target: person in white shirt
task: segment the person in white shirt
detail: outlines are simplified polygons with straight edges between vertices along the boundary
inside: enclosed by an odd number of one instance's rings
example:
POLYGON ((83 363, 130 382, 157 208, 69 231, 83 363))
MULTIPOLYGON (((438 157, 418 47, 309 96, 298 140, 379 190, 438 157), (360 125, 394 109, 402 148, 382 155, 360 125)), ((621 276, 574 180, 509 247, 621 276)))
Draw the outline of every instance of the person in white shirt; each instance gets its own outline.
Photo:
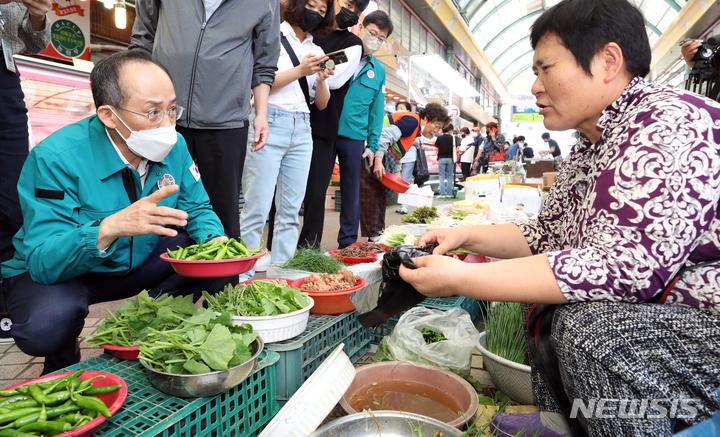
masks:
MULTIPOLYGON (((266 146, 257 152, 247 154, 242 184, 245 195, 245 205, 240 217, 241 237, 249 247, 260 247, 264 227, 275 194, 276 215, 273 237, 273 261, 285 261, 294 254, 298 237, 299 225, 298 215, 304 195, 311 159, 313 146, 310 121, 310 107, 314 105, 321 110, 327 106, 330 94, 327 81, 334 71, 324 68, 323 62, 328 59, 321 48, 313 43, 313 34, 322 35, 332 30, 334 15, 332 0, 288 0, 283 7, 283 21, 281 25, 281 51, 278 63, 278 70, 268 101, 268 121, 270 132, 266 146)), ((254 269, 242 276, 250 278, 254 275, 254 269)))
POLYGON ((462 154, 460 160, 463 177, 465 179, 470 176, 471 165, 473 161, 474 157, 474 138, 470 134, 470 130, 466 127, 464 127, 460 130, 462 138, 461 144, 459 150, 462 154))

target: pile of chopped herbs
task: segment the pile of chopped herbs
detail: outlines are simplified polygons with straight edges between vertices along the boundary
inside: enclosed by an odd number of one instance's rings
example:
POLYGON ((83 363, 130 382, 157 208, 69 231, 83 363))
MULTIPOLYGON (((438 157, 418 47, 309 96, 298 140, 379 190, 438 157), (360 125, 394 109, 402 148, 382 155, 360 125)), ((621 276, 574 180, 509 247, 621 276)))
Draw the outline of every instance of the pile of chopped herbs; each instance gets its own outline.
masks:
POLYGON ((514 362, 528 365, 527 349, 520 303, 510 302, 491 302, 486 307, 485 325, 486 335, 486 342, 487 350, 494 354, 514 362))
POLYGON ((430 344, 446 340, 448 339, 441 333, 432 330, 428 328, 424 328, 421 332, 426 344, 430 344))
POLYGON ((139 358, 154 369, 162 372, 182 375, 207 373, 226 370, 244 363, 252 358, 251 345, 259 335, 252 332, 252 326, 248 324, 234 325, 230 313, 224 313, 218 318, 211 309, 201 308, 174 329, 160 330, 149 328, 147 336, 138 343, 140 350, 139 358))
POLYGON ((344 264, 333 257, 326 256, 321 248, 306 248, 298 250, 295 255, 281 266, 282 268, 317 273, 324 273, 335 274, 340 270, 345 268, 344 264))
POLYGON ((303 293, 299 289, 269 281, 252 281, 251 283, 234 286, 230 284, 226 285, 223 291, 212 296, 204 290, 203 293, 211 310, 222 313, 227 313, 233 316, 243 316, 247 317, 262 316, 275 316, 281 314, 287 314, 305 308, 309 303, 307 293, 303 293))
POLYGON ((402 220, 403 223, 426 224, 430 224, 434 219, 438 218, 437 211, 436 207, 431 207, 421 206, 416 209, 411 213, 403 217, 402 220))
POLYGON ((108 310, 110 317, 105 319, 98 327, 96 332, 86 337, 86 341, 94 345, 106 344, 129 347, 137 345, 139 340, 151 329, 159 330, 172 329, 178 326, 186 316, 192 316, 195 310, 192 295, 180 297, 173 297, 167 294, 163 294, 154 299, 148 295, 147 289, 143 291, 133 299, 127 299, 119 309, 114 314, 108 310))

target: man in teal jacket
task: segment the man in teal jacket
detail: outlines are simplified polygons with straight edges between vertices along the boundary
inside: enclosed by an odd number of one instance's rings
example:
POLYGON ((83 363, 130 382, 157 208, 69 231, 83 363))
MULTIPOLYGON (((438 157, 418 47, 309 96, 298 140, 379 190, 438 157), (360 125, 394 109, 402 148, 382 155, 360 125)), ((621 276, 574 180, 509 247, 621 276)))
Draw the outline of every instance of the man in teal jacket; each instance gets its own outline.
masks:
POLYGON ((384 66, 371 54, 381 48, 387 38, 392 34, 393 25, 386 12, 376 11, 366 16, 360 28, 363 45, 363 57, 356 73, 351 80, 339 122, 338 137, 335 144, 337 151, 340 170, 341 197, 340 228, 338 236, 338 243, 340 248, 346 247, 357 241, 360 214, 359 195, 363 153, 366 145, 373 151, 378 150, 378 140, 383 127, 385 96, 384 97, 386 72, 384 66))
POLYGON ((141 50, 115 54, 98 63, 91 74, 92 90, 98 114, 59 130, 32 150, 21 172, 18 188, 24 224, 13 240, 16 251, 13 259, 2 265, 2 277, 9 282, 8 308, 13 322, 11 332, 19 348, 29 355, 46 357, 44 374, 80 361, 76 343, 90 304, 130 297, 147 288, 153 296, 163 292, 178 295, 192 294, 198 298, 203 289, 216 290, 223 281, 188 278, 177 275, 169 264, 158 259, 167 249, 192 244, 191 240, 225 239, 223 226, 209 204, 208 197, 182 137, 175 132, 175 121, 183 111, 177 104, 172 83, 166 72, 141 50))

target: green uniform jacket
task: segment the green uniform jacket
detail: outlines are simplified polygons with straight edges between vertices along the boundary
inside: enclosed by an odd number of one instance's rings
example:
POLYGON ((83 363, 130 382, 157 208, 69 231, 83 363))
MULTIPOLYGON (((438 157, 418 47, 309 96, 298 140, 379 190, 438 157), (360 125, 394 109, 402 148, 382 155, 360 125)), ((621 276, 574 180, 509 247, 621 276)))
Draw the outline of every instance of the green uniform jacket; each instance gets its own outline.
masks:
POLYGON ((160 236, 155 234, 119 238, 103 253, 96 247, 100 220, 129 206, 131 191, 126 191, 123 176, 125 172, 129 190, 134 182, 136 199, 145 197, 158 190, 158 182, 173 179, 180 187, 179 191, 161 201, 158 205, 180 209, 188 214, 187 232, 196 241, 224 234, 223 226, 209 204, 209 198, 197 173, 197 180, 193 173, 195 168, 184 138, 178 133, 178 141, 166 158, 158 163, 150 163, 146 182, 142 190, 139 172, 128 168, 118 155, 108 137, 104 126, 96 116, 91 116, 58 131, 37 145, 31 152, 22 170, 18 185, 18 189, 23 216, 23 225, 12 241, 16 250, 14 258, 2 265, 2 276, 6 278, 29 272, 34 281, 45 284, 59 283, 88 272, 116 275, 126 274, 144 263, 157 244, 160 236))
POLYGON ((366 141, 369 148, 374 152, 378 150, 378 140, 383 127, 384 109, 385 102, 384 89, 386 77, 386 69, 379 60, 371 55, 367 63, 361 71, 350 83, 339 122, 338 135, 349 139, 366 141))

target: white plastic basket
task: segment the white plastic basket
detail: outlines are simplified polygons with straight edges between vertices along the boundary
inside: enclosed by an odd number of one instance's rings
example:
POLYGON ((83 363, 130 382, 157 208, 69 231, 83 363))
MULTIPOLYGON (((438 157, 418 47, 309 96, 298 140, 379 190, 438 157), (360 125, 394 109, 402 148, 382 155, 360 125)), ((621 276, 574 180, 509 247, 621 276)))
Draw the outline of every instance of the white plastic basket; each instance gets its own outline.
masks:
POLYGON ((265 343, 272 343, 290 339, 299 335, 305 331, 308 322, 310 309, 314 306, 314 301, 311 297, 306 296, 309 302, 307 306, 299 310, 287 314, 283 314, 275 316, 259 316, 255 317, 235 316, 232 317, 233 324, 238 325, 246 323, 252 325, 254 333, 256 331, 265 343))
POLYGON ((524 405, 534 405, 534 397, 532 389, 531 372, 530 366, 516 363, 489 352, 486 348, 486 332, 482 332, 477 343, 476 347, 482 354, 484 366, 496 387, 502 391, 510 398, 524 405))

